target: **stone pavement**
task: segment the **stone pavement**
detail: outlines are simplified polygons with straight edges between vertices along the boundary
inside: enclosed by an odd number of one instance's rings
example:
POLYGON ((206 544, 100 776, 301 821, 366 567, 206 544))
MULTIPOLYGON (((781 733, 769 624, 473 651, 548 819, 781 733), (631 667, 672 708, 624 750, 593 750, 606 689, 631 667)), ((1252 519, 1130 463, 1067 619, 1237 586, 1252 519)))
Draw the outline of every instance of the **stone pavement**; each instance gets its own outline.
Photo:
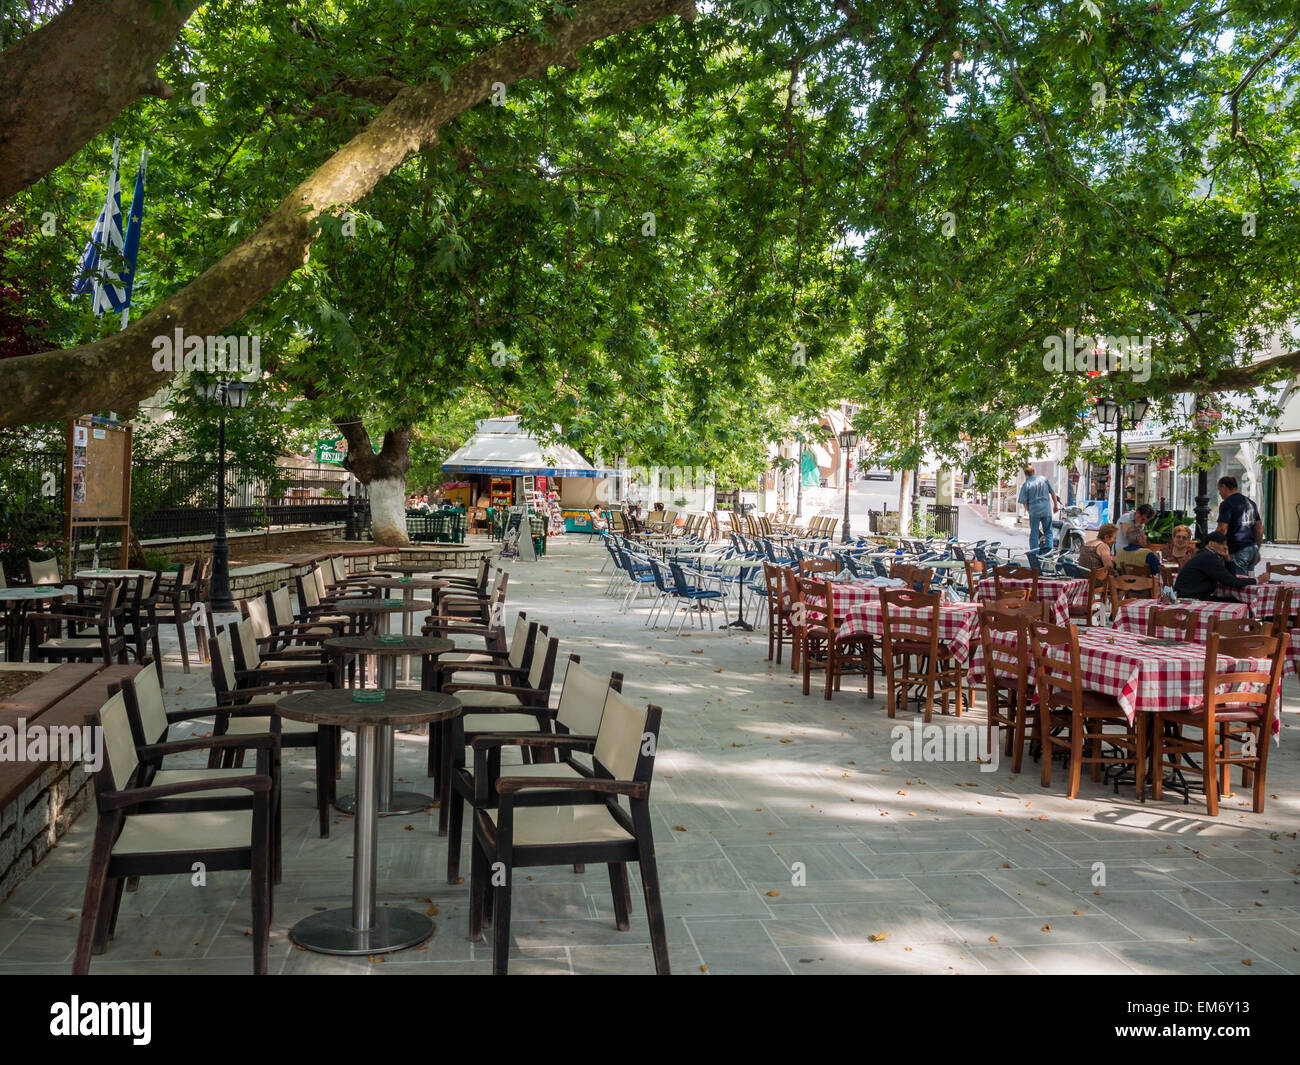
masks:
MULTIPOLYGON (((1144 804, 1085 778, 1079 800, 1066 801, 1059 771, 1051 789, 1041 789, 1035 762, 1015 776, 1005 761, 988 774, 973 762, 895 762, 882 699, 868 700, 850 679, 832 701, 803 696, 787 667, 765 663, 766 635, 687 629, 683 636, 644 628, 644 608, 623 616, 602 592, 601 546, 573 537, 551 540, 545 560, 512 567, 508 606, 543 620, 589 667, 625 672, 625 693, 665 707, 652 801, 672 965, 676 973, 1300 973, 1300 737, 1296 680, 1286 681, 1282 741, 1269 762, 1269 802, 1264 815, 1251 814, 1246 791, 1224 801, 1217 819, 1178 797, 1144 804)), ((315 830, 311 760, 292 750, 285 757, 284 881, 277 889, 270 971, 290 973, 489 972, 491 946, 466 941, 468 883, 445 884, 445 847, 431 814, 380 820, 380 900, 436 913, 437 933, 427 946, 370 960, 329 957, 295 949, 286 932, 298 918, 350 902, 351 820, 338 814, 326 841, 315 830)), ((247 877, 227 872, 193 888, 188 876, 148 878, 124 902, 116 936, 92 973, 251 973, 247 877)), ((566 868, 536 870, 516 884, 511 970, 520 973, 648 973, 653 971, 635 867, 632 927, 615 930, 606 870, 592 866, 581 876, 566 868)), ((67 973, 75 938, 93 820, 83 816, 40 868, 0 908, 0 973, 67 973)), ((209 705, 211 688, 204 674, 182 674, 173 631, 165 647, 169 708, 209 705)), ((399 737, 399 778, 424 787, 424 739, 399 737)), ((965 721, 983 721, 982 696, 965 721)), ((348 764, 340 791, 351 790, 348 764)))

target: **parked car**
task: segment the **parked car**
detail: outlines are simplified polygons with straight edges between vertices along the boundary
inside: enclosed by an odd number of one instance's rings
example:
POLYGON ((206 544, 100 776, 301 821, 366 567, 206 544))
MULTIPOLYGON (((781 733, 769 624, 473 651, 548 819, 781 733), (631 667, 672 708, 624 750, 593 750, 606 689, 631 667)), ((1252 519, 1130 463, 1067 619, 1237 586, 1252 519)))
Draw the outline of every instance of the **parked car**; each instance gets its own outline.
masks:
POLYGON ((883 467, 867 467, 862 470, 860 475, 863 480, 878 480, 889 481, 893 479, 894 475, 894 471, 883 467))

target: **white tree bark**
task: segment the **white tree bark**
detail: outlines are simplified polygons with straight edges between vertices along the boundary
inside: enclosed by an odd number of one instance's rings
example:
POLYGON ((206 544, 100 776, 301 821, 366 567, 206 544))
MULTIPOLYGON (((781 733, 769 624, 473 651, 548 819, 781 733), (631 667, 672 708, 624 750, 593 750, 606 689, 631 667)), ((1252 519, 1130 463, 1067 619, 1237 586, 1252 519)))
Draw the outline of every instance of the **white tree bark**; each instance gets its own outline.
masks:
POLYGON ((912 481, 912 469, 905 469, 900 472, 899 483, 899 536, 910 536, 912 481))
POLYGON ((406 531, 405 512, 406 484, 403 478, 376 478, 368 483, 370 495, 372 529, 374 542, 382 546, 407 546, 409 542, 406 531))

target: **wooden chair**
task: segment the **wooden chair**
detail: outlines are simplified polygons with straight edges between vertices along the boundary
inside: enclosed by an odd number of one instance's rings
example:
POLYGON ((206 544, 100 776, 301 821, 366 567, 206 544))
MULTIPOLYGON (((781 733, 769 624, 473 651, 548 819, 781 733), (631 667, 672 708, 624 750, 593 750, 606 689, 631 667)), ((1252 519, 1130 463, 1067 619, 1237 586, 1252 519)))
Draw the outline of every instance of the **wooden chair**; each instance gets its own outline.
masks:
POLYGON ((1146 635, 1152 638, 1159 636, 1161 629, 1176 629, 1177 635, 1173 638, 1186 642, 1194 642, 1197 628, 1198 615, 1189 609, 1178 607, 1164 608, 1154 608, 1147 614, 1146 635))
POLYGON ((117 581, 105 582, 105 589, 96 614, 33 611, 26 615, 30 662, 99 662, 106 665, 116 661, 122 664, 127 663, 127 641, 125 636, 115 631, 115 615, 121 587, 117 581), (82 635, 87 630, 94 630, 95 635, 82 635), (60 635, 60 630, 66 630, 66 635, 60 635))
POLYGON ((1150 568, 1143 564, 1138 564, 1121 562, 1117 563, 1118 573, 1123 576, 1140 577, 1151 577, 1150 568))
MULTIPOLYGON (((460 701, 463 713, 452 721, 449 738, 450 748, 449 785, 454 794, 457 779, 465 777, 465 747, 477 736, 485 733, 534 734, 549 734, 554 716, 549 708, 550 695, 559 643, 558 638, 546 636, 546 630, 538 626, 529 674, 522 684, 499 685, 466 683, 445 683, 442 690, 460 701)), ((448 883, 456 884, 459 877, 463 805, 453 801, 449 811, 448 828, 448 883)))
POLYGON ((207 873, 247 869, 251 875, 252 939, 255 975, 265 975, 272 909, 271 796, 274 785, 270 769, 276 738, 270 734, 186 739, 136 748, 123 695, 119 691, 86 721, 89 726, 103 729, 104 760, 94 779, 97 816, 72 970, 74 975, 87 975, 92 954, 103 953, 114 931, 126 879, 145 875, 186 874, 201 866, 207 873), (141 785, 141 757, 152 760, 172 754, 203 751, 218 753, 231 748, 257 750, 257 771, 237 775, 213 774, 207 777, 141 785), (250 793, 252 806, 226 810, 186 808, 178 803, 216 792, 250 793))
POLYGON ((1131 599, 1156 599, 1160 596, 1158 579, 1149 575, 1144 576, 1136 575, 1120 575, 1110 577, 1110 587, 1112 616, 1118 616, 1120 605, 1131 599))
MULTIPOLYGON (((145 669, 132 678, 125 678, 120 687, 124 697, 133 739, 139 751, 146 751, 140 758, 139 786, 161 785, 193 780, 232 779, 247 773, 242 767, 242 755, 257 749, 256 741, 239 749, 238 765, 230 767, 163 768, 164 756, 146 750, 175 739, 170 734, 172 724, 212 718, 225 711, 217 707, 184 709, 168 712, 165 707, 161 685, 154 671, 145 669)), ((236 788, 204 792, 196 797, 172 800, 177 809, 252 809, 252 794, 236 788)), ((273 786, 271 794, 273 866, 273 881, 280 882, 280 747, 278 741, 272 750, 271 771, 273 786)), ((128 882, 127 889, 134 890, 133 884, 128 882)), ((267 733, 248 734, 259 737, 267 733)), ((272 719, 272 728, 279 719, 272 719)))
MULTIPOLYGON (((593 775, 587 778, 503 776, 487 784, 498 793, 498 807, 476 811, 474 823, 469 926, 470 941, 482 941, 485 922, 493 923, 493 972, 505 975, 508 966, 513 878, 519 869, 551 865, 608 864, 616 928, 630 928, 630 894, 625 864, 635 860, 640 869, 656 974, 668 975, 670 968, 648 800, 661 713, 653 704, 641 709, 611 690, 607 695, 596 740, 592 745, 593 775), (619 805, 620 796, 628 801, 628 812, 619 805), (582 802, 594 794, 600 803, 582 802), (496 874, 504 869, 504 883, 496 874)), ((567 736, 524 737, 520 738, 539 747, 559 748, 575 741, 567 736)))
POLYGON ((976 593, 977 586, 986 576, 988 567, 986 562, 969 557, 965 557, 963 562, 969 599, 974 602, 977 598, 976 593))
POLYGON ((768 617, 768 643, 767 660, 772 660, 775 647, 775 662, 781 663, 782 648, 787 637, 786 632, 791 615, 791 600, 785 589, 785 581, 781 567, 764 561, 763 565, 768 617))
POLYGON ((227 762, 236 765, 240 757, 236 740, 243 736, 268 733, 277 734, 281 748, 314 748, 319 830, 320 839, 329 837, 330 812, 341 755, 340 729, 283 719, 275 712, 279 698, 296 691, 328 689, 331 685, 323 681, 303 679, 291 671, 261 671, 255 676, 241 675, 235 664, 230 633, 222 631, 209 639, 209 652, 212 684, 215 696, 214 735, 231 737, 224 755, 227 762))
POLYGON ((58 559, 58 557, 40 561, 28 559, 29 583, 34 586, 41 585, 57 585, 62 583, 58 559))
MULTIPOLYGON (((527 764, 508 767, 511 776, 584 778, 594 775, 589 755, 599 729, 607 691, 622 691, 623 674, 616 672, 605 677, 582 667, 579 655, 570 654, 557 706, 547 711, 551 716, 551 728, 547 733, 497 731, 474 736, 469 743, 473 753, 472 769, 461 757, 451 768, 449 785, 443 800, 452 811, 450 842, 459 852, 465 802, 475 810, 492 808, 496 803, 496 793, 488 784, 501 775, 501 750, 506 747, 519 747, 531 761, 527 764), (527 741, 553 735, 571 741, 558 748, 527 741)), ((450 723, 450 743, 464 745, 464 732, 450 723)), ((454 865, 449 858, 449 869, 459 873, 459 855, 454 865)), ((594 794, 587 801, 601 801, 594 794)))
POLYGON ((835 574, 839 572, 839 565, 834 559, 809 558, 800 560, 797 568, 799 577, 805 577, 810 574, 821 573, 835 574))
POLYGON ((1293 628, 1297 627, 1298 623, 1292 606, 1294 591, 1289 587, 1284 587, 1279 589, 1270 613, 1263 615, 1263 620, 1270 622, 1275 635, 1293 628))
POLYGON ((160 586, 158 594, 158 605, 163 611, 165 616, 170 615, 169 622, 175 625, 178 635, 184 672, 191 673, 186 627, 191 620, 194 603, 198 602, 197 593, 197 576, 199 568, 198 563, 182 563, 171 581, 164 581, 160 586))
POLYGON ((1111 601, 1110 579, 1111 573, 1104 567, 1099 567, 1091 570, 1088 577, 1089 589, 1086 605, 1069 604, 1069 615, 1071 623, 1080 623, 1091 626, 1099 615, 1103 616, 1111 601))
POLYGON ((801 603, 798 587, 799 574, 794 567, 782 567, 782 574, 787 598, 792 615, 791 634, 791 672, 799 672, 799 635, 793 624, 793 618, 794 612, 805 609, 797 604, 801 603))
POLYGON ((1065 627, 1043 622, 1030 622, 1027 626, 1035 671, 1042 743, 1042 787, 1050 787, 1052 759, 1058 750, 1069 753, 1068 799, 1078 796, 1082 766, 1090 763, 1094 781, 1099 780, 1103 766, 1134 766, 1136 795, 1144 796, 1147 716, 1139 712, 1132 727, 1115 697, 1083 690, 1076 626, 1065 627), (1105 732, 1107 724, 1121 724, 1123 732, 1105 732), (1117 753, 1106 754, 1107 744, 1117 753))
POLYGON ((1036 598, 1037 594, 1039 575, 1037 571, 1030 568, 1008 564, 992 567, 992 574, 994 582, 996 598, 1002 598, 1010 589, 1004 589, 1001 583, 1005 580, 1027 580, 1032 582, 1029 590, 1030 598, 1036 598))
POLYGON ((137 663, 145 663, 147 655, 151 655, 160 683, 164 680, 156 611, 159 574, 155 572, 126 580, 123 587, 127 597, 117 623, 117 631, 127 639, 128 650, 133 652, 137 663))
POLYGON ((1270 634, 1272 630, 1271 624, 1257 618, 1231 618, 1216 616, 1211 616, 1208 621, 1207 634, 1216 634, 1221 638, 1231 638, 1266 635, 1270 634))
POLYGON ((1005 727, 1004 754, 1012 756, 1012 772, 1020 773, 1022 764, 1026 732, 1029 720, 1033 720, 1032 742, 1041 742, 1037 710, 1029 701, 1029 668, 1030 654, 1026 628, 1028 620, 1040 620, 1045 603, 1036 601, 1013 604, 1016 609, 1004 610, 990 603, 980 608, 980 636, 983 653, 988 723, 988 751, 993 751, 996 738, 996 729, 1005 727), (1009 650, 997 643, 998 637, 1010 637, 1015 643, 1015 650, 1009 650), (1037 617, 1031 617, 1030 607, 1036 608, 1037 617))
POLYGON ((828 580, 819 581, 803 577, 797 579, 803 608, 797 635, 801 643, 800 653, 802 665, 803 695, 809 695, 811 672, 814 668, 825 670, 824 698, 829 701, 832 691, 840 690, 842 676, 846 673, 866 674, 868 684, 868 697, 874 698, 874 640, 869 636, 859 640, 843 640, 838 635, 843 618, 836 613, 833 583, 828 580))
POLYGON ((955 697, 955 713, 960 718, 962 711, 962 670, 939 639, 940 621, 940 598, 939 594, 905 589, 882 588, 882 655, 887 684, 888 715, 891 719, 911 688, 924 689, 926 701, 924 719, 927 724, 931 719, 936 695, 942 697, 944 712, 948 709, 950 695, 955 697), (918 619, 897 617, 893 612, 901 609, 928 611, 928 615, 918 619), (924 664, 914 670, 910 664, 914 655, 924 664))
POLYGON ((1273 561, 1266 564, 1262 582, 1272 581, 1275 576, 1300 579, 1300 563, 1284 562, 1273 561))
POLYGON ((1202 703, 1193 709, 1160 715, 1166 726, 1160 738, 1159 761, 1154 790, 1156 799, 1161 798, 1163 769, 1180 772, 1189 767, 1199 768, 1209 815, 1217 816, 1220 796, 1229 792, 1231 766, 1242 766, 1244 784, 1252 784, 1252 811, 1262 813, 1265 807, 1267 766, 1277 699, 1288 641, 1288 632, 1224 638, 1212 630, 1207 637, 1202 703), (1236 659, 1264 659, 1266 668, 1232 672, 1218 668, 1220 655, 1236 659), (1183 728, 1199 729, 1200 736, 1194 740, 1183 735, 1183 728), (1200 767, 1191 760, 1200 754, 1200 767))
POLYGON ((1004 614, 1012 615, 1030 620, 1051 621, 1049 616, 1050 604, 1042 600, 1032 600, 1028 598, 1028 589, 1010 589, 1006 597, 988 601, 983 605, 1004 614))

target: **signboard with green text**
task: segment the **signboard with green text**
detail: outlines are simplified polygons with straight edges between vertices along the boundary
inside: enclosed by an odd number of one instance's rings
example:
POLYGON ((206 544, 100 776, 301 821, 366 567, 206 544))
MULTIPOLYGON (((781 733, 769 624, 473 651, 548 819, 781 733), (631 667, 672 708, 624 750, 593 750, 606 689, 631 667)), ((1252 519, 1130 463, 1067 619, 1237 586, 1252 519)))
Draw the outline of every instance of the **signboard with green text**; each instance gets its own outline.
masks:
POLYGON ((316 450, 317 462, 323 464, 332 464, 341 465, 346 457, 347 449, 346 438, 341 436, 334 439, 323 439, 317 441, 316 450))

